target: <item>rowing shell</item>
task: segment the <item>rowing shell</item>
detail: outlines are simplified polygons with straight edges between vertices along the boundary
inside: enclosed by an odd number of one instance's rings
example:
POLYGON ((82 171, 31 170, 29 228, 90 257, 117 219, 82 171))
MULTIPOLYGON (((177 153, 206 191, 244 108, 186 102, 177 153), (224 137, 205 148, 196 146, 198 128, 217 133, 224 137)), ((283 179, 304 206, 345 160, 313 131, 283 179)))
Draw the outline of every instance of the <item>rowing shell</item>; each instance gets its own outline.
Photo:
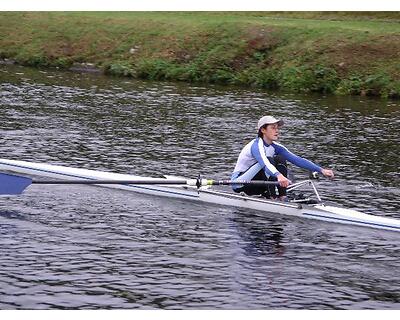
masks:
MULTIPOLYGON (((354 225, 400 232, 400 220, 366 214, 355 210, 325 205, 321 203, 310 205, 293 203, 289 203, 248 196, 226 192, 213 190, 207 187, 203 187, 197 188, 185 186, 172 186, 150 185, 114 184, 112 185, 101 185, 105 187, 124 190, 151 195, 168 197, 236 207, 246 208, 256 210, 330 222, 354 225)), ((159 178, 150 178, 133 175, 122 174, 61 166, 23 161, 0 159, 0 170, 5 171, 9 171, 31 175, 36 175, 68 180, 84 179, 87 180, 138 180, 142 179, 151 180, 159 180, 159 178)))

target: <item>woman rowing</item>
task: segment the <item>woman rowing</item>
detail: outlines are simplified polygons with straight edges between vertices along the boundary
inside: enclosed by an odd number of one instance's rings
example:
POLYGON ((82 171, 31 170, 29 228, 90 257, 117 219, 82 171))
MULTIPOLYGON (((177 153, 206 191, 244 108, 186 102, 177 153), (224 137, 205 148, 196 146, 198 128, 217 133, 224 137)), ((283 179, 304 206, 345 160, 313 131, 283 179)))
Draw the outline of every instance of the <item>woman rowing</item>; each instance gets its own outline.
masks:
POLYGON ((286 162, 288 161, 299 167, 312 171, 318 172, 329 178, 333 178, 334 174, 332 170, 322 168, 316 164, 291 152, 285 147, 277 142, 280 128, 285 123, 281 120, 278 120, 272 116, 264 116, 258 122, 258 136, 247 144, 240 153, 232 176, 232 180, 240 180, 244 181, 259 180, 278 181, 278 194, 276 196, 275 185, 267 185, 263 186, 247 184, 243 185, 231 185, 235 192, 243 192, 249 195, 262 195, 268 198, 286 200, 286 189, 291 182, 287 177, 288 172, 286 162))

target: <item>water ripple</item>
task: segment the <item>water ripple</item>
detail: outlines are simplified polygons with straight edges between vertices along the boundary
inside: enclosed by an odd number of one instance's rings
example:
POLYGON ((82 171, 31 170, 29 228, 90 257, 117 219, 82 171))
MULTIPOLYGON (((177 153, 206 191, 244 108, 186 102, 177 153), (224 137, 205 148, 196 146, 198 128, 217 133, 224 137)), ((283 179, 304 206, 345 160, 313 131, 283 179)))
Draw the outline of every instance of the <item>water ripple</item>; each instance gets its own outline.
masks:
MULTIPOLYGON (((265 309, 399 309, 400 295, 398 235, 377 230, 367 230, 234 208, 211 206, 86 186, 32 186, 21 197, 0 198, 0 228, 2 256, 0 260, 0 309, 265 309)), ((318 183, 322 196, 337 203, 378 215, 400 218, 398 159, 400 128, 398 103, 371 99, 268 94, 255 90, 134 81, 97 76, 32 70, 16 67, 2 68, 0 87, 2 158, 21 159, 95 169, 154 176, 170 174, 192 177, 201 174, 217 178, 229 177, 241 147, 254 137, 256 119, 269 112, 285 120, 281 141, 290 149, 326 166, 332 166, 338 174, 334 182, 322 181, 318 183)), ((307 177, 307 173, 294 169, 299 179, 307 177)))

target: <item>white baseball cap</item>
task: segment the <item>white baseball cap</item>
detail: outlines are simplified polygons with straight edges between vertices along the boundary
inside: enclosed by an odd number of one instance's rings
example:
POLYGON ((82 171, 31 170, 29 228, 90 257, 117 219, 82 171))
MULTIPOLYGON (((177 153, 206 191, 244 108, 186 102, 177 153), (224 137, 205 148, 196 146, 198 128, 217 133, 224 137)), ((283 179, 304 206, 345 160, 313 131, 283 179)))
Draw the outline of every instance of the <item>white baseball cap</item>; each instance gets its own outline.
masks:
POLYGON ((263 117, 259 119, 257 128, 260 130, 260 128, 267 124, 273 124, 277 123, 279 127, 280 126, 283 126, 284 122, 283 120, 279 120, 272 116, 263 116, 263 117))

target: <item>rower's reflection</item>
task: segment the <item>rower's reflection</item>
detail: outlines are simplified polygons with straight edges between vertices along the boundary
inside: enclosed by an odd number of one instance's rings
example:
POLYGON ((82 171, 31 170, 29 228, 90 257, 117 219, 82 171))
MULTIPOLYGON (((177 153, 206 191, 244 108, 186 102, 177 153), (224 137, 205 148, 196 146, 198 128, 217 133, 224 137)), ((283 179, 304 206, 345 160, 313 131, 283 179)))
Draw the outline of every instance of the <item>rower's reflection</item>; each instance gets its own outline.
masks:
POLYGON ((260 215, 244 212, 239 209, 234 211, 232 217, 232 221, 237 230, 239 235, 243 241, 242 243, 243 247, 247 254, 255 256, 259 256, 269 254, 281 255, 285 252, 285 248, 282 243, 283 237, 283 222, 279 220, 270 219, 260 215))

